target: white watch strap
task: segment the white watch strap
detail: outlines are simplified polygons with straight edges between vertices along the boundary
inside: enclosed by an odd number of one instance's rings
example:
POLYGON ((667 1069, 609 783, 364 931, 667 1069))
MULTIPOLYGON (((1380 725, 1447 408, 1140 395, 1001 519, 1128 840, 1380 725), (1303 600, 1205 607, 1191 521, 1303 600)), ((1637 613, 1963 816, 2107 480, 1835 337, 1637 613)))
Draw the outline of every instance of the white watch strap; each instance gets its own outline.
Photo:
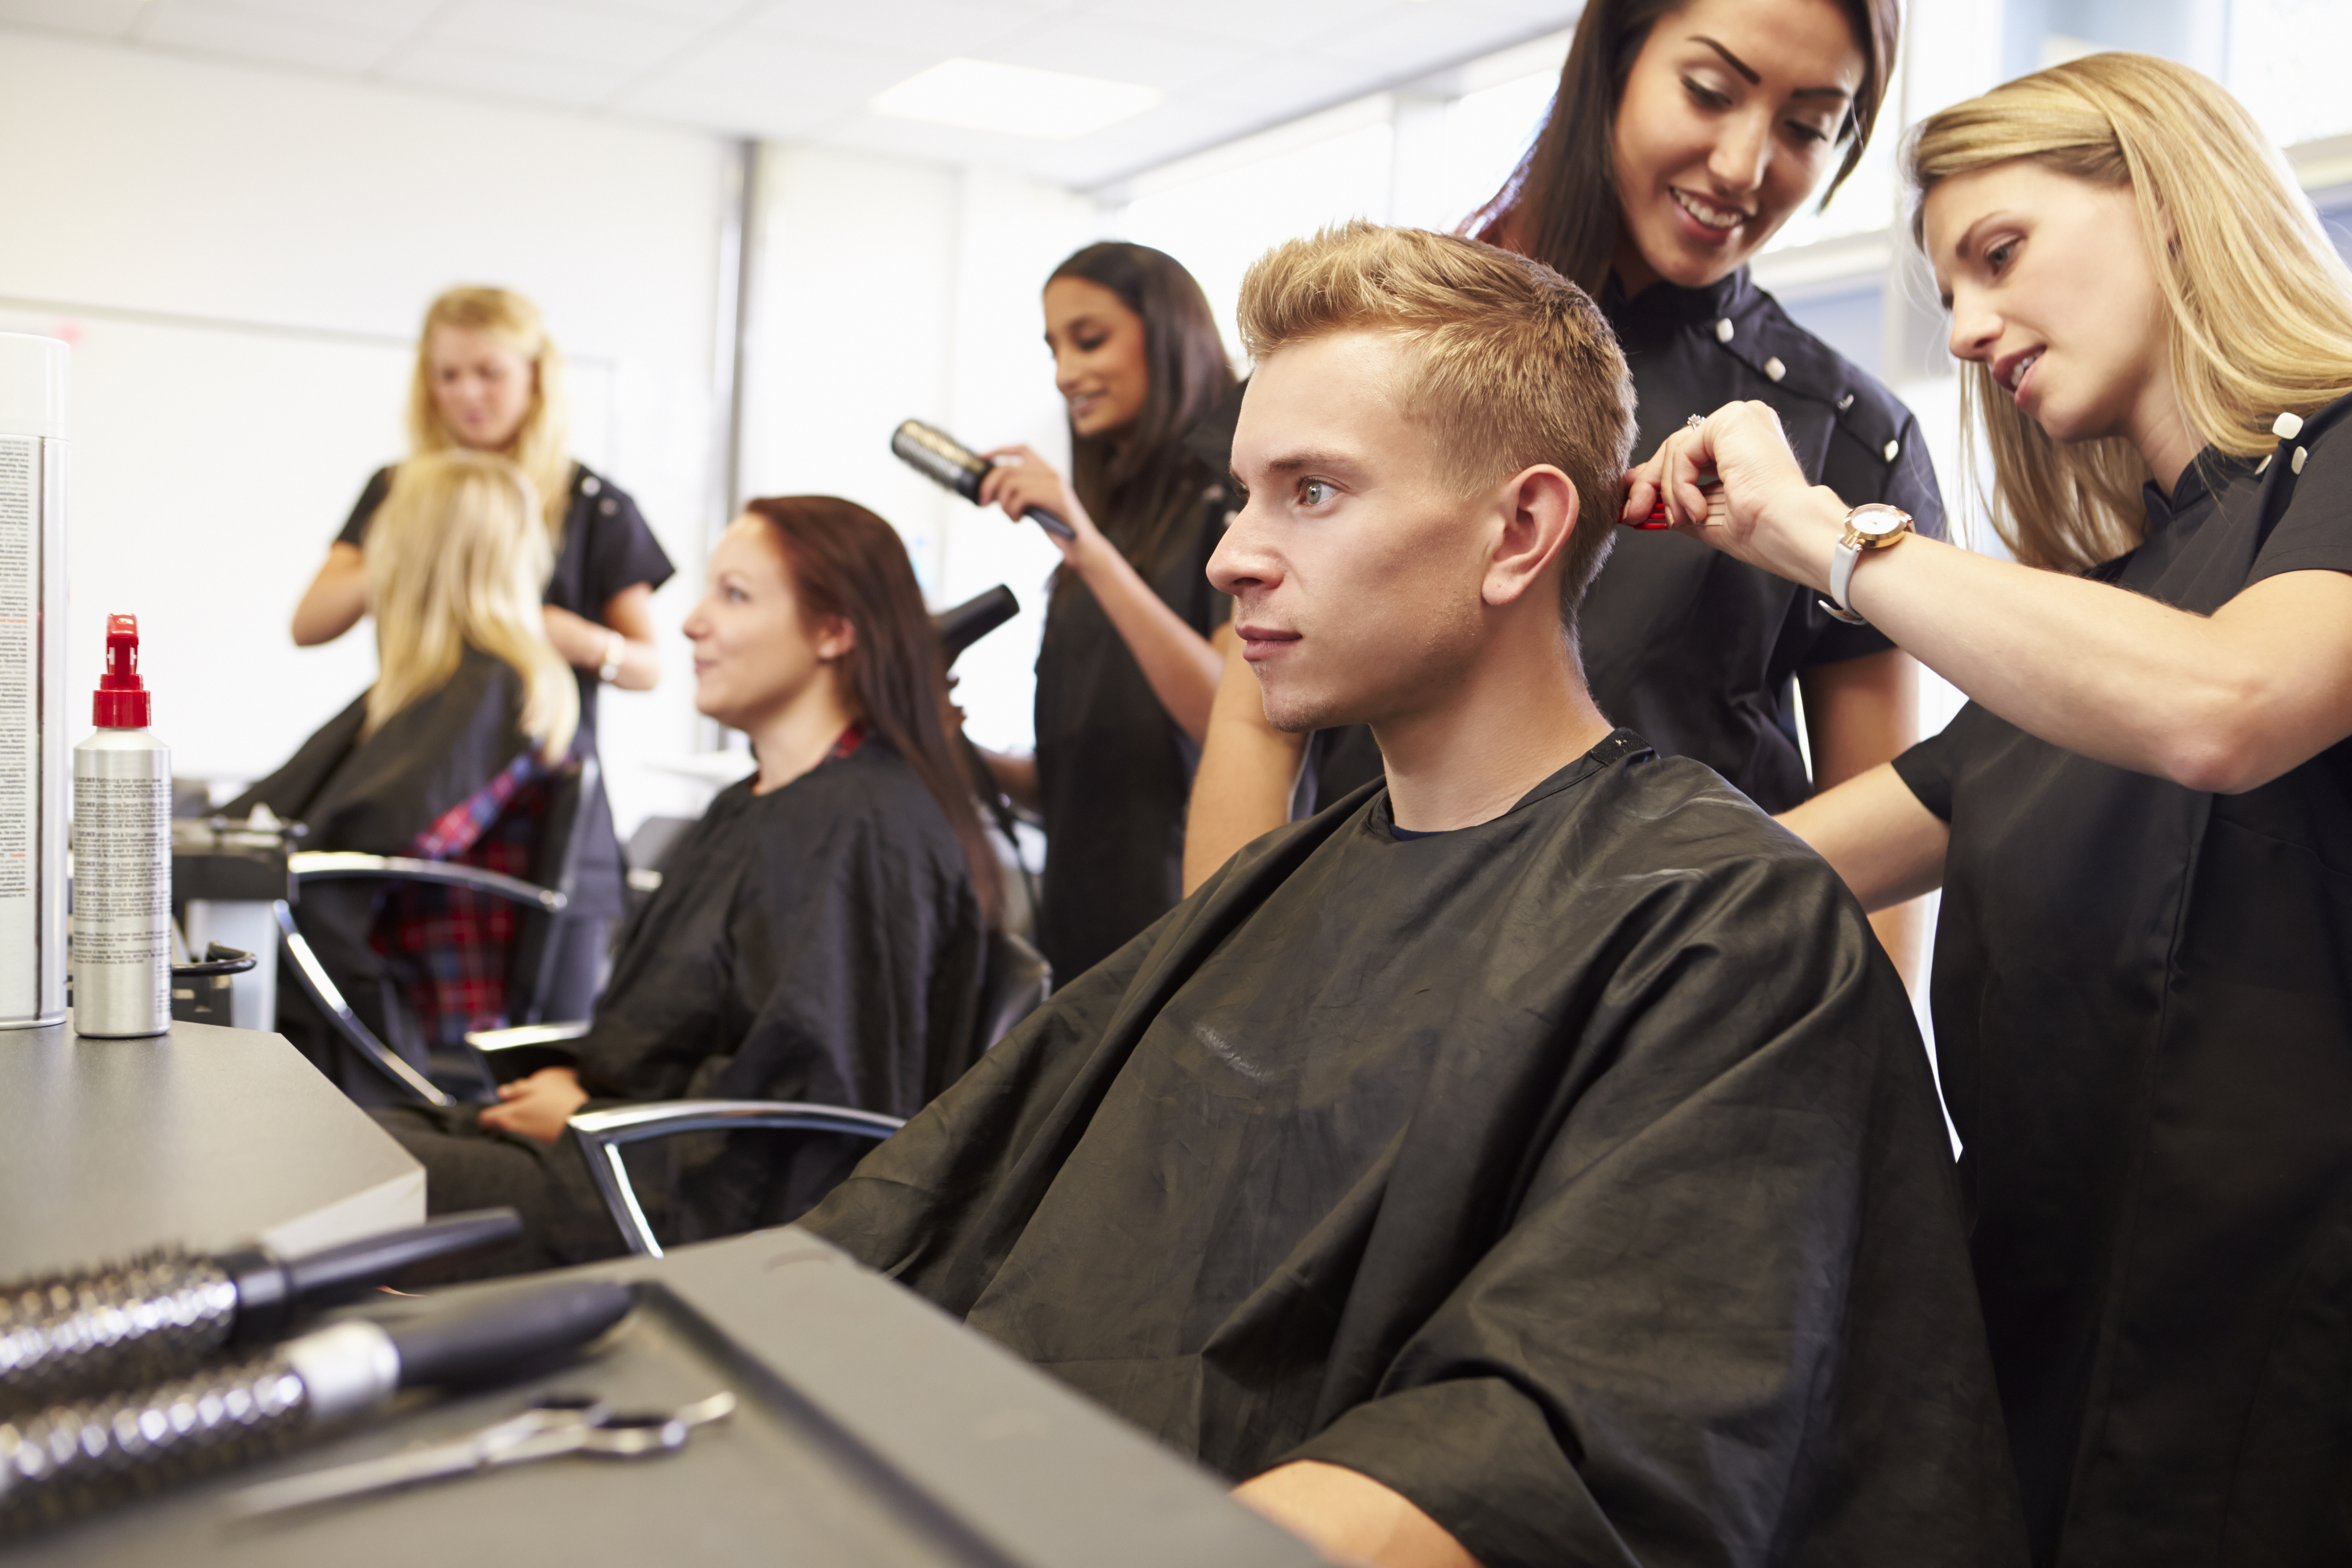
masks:
POLYGON ((1866 625, 1866 619, 1853 610, 1850 600, 1851 581, 1862 551, 1843 537, 1834 547, 1830 582, 1831 599, 1822 601, 1822 607, 1838 619, 1853 625, 1866 625))

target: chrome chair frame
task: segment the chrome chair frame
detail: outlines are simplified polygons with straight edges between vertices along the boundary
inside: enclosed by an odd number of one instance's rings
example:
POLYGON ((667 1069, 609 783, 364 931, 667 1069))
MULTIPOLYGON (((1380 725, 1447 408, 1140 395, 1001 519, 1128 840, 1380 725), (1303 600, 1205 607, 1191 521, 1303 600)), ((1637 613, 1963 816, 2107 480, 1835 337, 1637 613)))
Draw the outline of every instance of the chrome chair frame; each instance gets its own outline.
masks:
MULTIPOLYGON (((887 1138, 904 1123, 886 1114, 835 1106, 789 1101, 699 1100, 645 1102, 580 1113, 570 1120, 593 1179, 617 1229, 632 1254, 657 1257, 664 1255, 625 1169, 622 1152, 628 1144, 697 1131, 796 1131, 887 1138)), ((1053 973, 1042 954, 1017 935, 992 932, 979 1044, 984 1052, 1051 994, 1053 973)), ((495 1063, 507 1052, 519 1060, 539 1060, 588 1032, 588 1022, 569 1022, 470 1033, 466 1040, 495 1063)), ((508 1078, 493 1065, 493 1077, 508 1078)))
POLYGON ((631 1254, 658 1258, 665 1254, 640 1204, 625 1167, 624 1151, 630 1143, 699 1131, 793 1131, 864 1136, 879 1142, 904 1126, 902 1120, 876 1112, 802 1102, 705 1100, 646 1103, 578 1114, 570 1119, 593 1180, 631 1254))
MULTIPOLYGON (((289 856, 289 868, 297 889, 307 881, 357 879, 428 883, 462 888, 535 908, 551 917, 561 913, 569 902, 564 893, 500 873, 457 863, 335 851, 304 851, 289 856)), ((405 1093, 426 1104, 446 1108, 457 1102, 383 1042, 357 1016, 299 928, 288 900, 277 900, 272 910, 297 983, 323 1015, 335 1033, 358 1058, 374 1068, 405 1093)))

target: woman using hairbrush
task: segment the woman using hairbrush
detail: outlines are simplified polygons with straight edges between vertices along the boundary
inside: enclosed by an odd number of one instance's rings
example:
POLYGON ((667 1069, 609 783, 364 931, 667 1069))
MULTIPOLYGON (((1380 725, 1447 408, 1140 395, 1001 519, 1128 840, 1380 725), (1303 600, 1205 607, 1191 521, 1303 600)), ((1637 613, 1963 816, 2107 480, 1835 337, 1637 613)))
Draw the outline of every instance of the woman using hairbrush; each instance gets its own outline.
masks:
POLYGON ((1208 639, 1230 610, 1204 576, 1229 509, 1223 466, 1208 463, 1183 440, 1234 384, 1221 340, 1199 284, 1171 257, 1138 244, 1105 243, 1085 247, 1059 265, 1044 288, 1045 333, 1069 414, 1074 474, 1065 479, 1025 447, 997 449, 980 499, 1018 520, 1032 506, 1056 512, 1073 526, 1055 577, 1037 666, 1034 757, 989 759, 1006 793, 1042 813, 1047 843, 1037 937, 1060 982, 1068 982, 1144 929, 1180 899, 1185 802, 1223 662, 1208 639))

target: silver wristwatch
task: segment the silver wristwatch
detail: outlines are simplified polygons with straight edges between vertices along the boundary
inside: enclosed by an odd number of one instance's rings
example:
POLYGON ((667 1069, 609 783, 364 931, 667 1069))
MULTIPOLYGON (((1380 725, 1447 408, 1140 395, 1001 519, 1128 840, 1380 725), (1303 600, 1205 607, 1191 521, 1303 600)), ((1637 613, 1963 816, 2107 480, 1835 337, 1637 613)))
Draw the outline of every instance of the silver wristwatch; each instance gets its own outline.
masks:
POLYGON ((597 671, 599 680, 605 684, 613 684, 620 672, 628 647, 625 635, 612 630, 608 635, 605 660, 597 671))
POLYGON ((1850 589, 1853 570, 1864 552, 1889 548, 1914 531, 1914 519, 1898 508, 1884 503, 1868 503, 1853 509, 1845 515, 1845 530, 1833 552, 1830 581, 1831 598, 1821 601, 1822 608, 1836 618, 1852 625, 1866 625, 1864 618, 1851 608, 1850 589))

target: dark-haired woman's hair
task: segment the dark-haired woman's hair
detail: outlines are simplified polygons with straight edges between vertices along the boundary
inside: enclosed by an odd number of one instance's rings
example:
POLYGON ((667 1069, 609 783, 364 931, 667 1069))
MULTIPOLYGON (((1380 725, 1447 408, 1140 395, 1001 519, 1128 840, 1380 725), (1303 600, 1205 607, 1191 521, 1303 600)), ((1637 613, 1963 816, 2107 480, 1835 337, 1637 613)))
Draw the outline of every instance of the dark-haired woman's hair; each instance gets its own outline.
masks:
POLYGON ((868 736, 887 744, 915 773, 938 804, 964 849, 974 889, 991 928, 998 925, 1003 878, 974 807, 971 775, 948 731, 946 664, 903 543, 887 522, 861 505, 829 496, 753 499, 745 509, 771 524, 804 621, 840 616, 855 629, 854 646, 837 663, 844 698, 868 736))
MULTIPOLYGON (((1579 21, 1546 121, 1502 189, 1465 224, 1462 232, 1546 263, 1597 297, 1610 274, 1620 234, 1620 195, 1614 182, 1614 129, 1616 115, 1632 67, 1656 23, 1688 5, 1688 0, 1589 0, 1579 21)), ((1821 198, 1824 205, 1858 164, 1872 132, 1897 57, 1898 0, 1836 0, 1864 55, 1864 74, 1842 134, 1845 155, 1821 198)))
POLYGON ((1056 267, 1048 280, 1078 278, 1108 289, 1142 320, 1149 385, 1143 408, 1118 441, 1073 434, 1073 485, 1080 500, 1109 540, 1149 580, 1171 531, 1198 507, 1204 485, 1223 479, 1182 446, 1182 438, 1236 384, 1208 300, 1196 279, 1174 258, 1152 247, 1126 242, 1102 242, 1081 248, 1056 267))

